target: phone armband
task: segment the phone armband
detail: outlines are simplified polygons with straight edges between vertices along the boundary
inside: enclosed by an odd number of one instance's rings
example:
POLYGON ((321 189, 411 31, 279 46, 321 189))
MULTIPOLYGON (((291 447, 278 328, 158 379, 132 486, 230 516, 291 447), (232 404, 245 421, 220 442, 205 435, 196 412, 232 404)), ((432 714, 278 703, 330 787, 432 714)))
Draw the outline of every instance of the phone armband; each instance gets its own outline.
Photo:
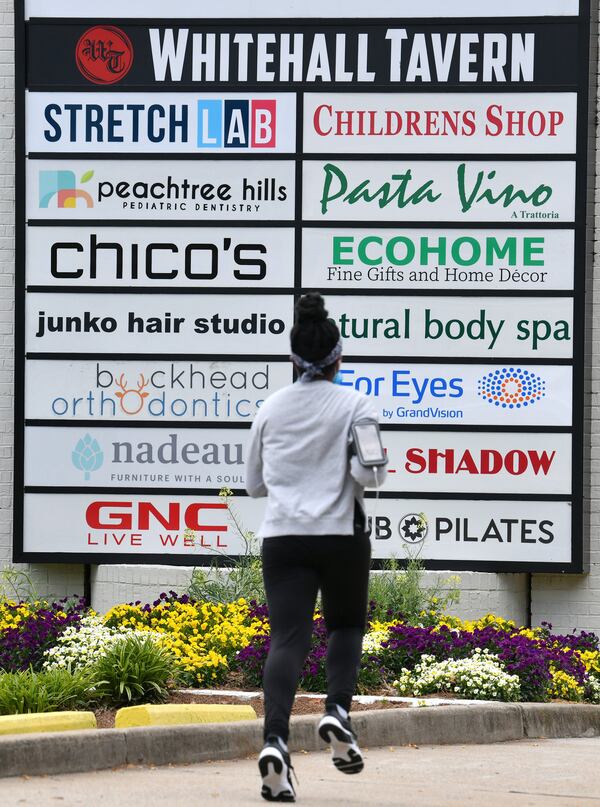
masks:
POLYGON ((360 464, 366 467, 380 466, 386 463, 387 459, 381 438, 378 422, 374 419, 366 418, 353 423, 351 427, 351 433, 356 454, 360 464))

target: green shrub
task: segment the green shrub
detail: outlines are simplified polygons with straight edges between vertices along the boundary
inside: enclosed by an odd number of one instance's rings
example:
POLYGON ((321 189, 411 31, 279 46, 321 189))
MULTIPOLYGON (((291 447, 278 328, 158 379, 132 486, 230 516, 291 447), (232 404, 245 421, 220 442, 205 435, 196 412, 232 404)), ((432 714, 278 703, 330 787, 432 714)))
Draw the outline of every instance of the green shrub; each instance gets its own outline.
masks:
MULTIPOLYGON (((226 553, 215 551, 216 556, 208 568, 194 568, 187 592, 191 598, 201 602, 228 603, 235 602, 241 598, 262 603, 266 601, 262 572, 262 562, 253 531, 245 529, 232 503, 233 492, 228 488, 222 488, 219 494, 222 502, 227 505, 228 518, 232 526, 242 540, 242 551, 237 557, 230 557, 226 553)), ((191 530, 187 537, 193 537, 191 530)))
POLYGON ((68 670, 57 669, 35 672, 30 669, 26 671, 0 674, 0 715, 24 714, 88 708, 95 698, 93 685, 88 675, 82 672, 72 673, 68 670))
POLYGON ((426 588, 423 583, 425 568, 419 557, 409 555, 403 569, 395 557, 384 561, 382 571, 371 572, 369 584, 369 599, 371 604, 370 619, 384 621, 400 616, 411 625, 428 624, 435 624, 439 616, 451 605, 459 601, 460 593, 457 587, 460 578, 454 577, 439 581, 436 585, 426 588))
POLYGON ((380 689, 384 685, 383 671, 379 661, 376 657, 363 656, 359 672, 357 684, 357 690, 358 694, 369 694, 380 689))
POLYGON ((249 601, 255 600, 261 603, 265 601, 265 595, 262 574, 262 562, 259 555, 247 553, 236 558, 223 558, 222 562, 227 563, 226 567, 214 562, 207 569, 199 568, 194 569, 187 592, 192 599, 202 602, 225 603, 231 603, 243 598, 249 601))
POLYGON ((5 600, 13 600, 17 602, 25 602, 31 604, 36 603, 44 599, 38 591, 31 575, 27 570, 19 569, 14 566, 5 566, 0 572, 0 599, 5 600))
POLYGON ((133 635, 115 644, 89 668, 96 688, 97 696, 100 700, 115 705, 145 702, 161 702, 166 699, 169 684, 176 679, 174 657, 153 638, 133 635))

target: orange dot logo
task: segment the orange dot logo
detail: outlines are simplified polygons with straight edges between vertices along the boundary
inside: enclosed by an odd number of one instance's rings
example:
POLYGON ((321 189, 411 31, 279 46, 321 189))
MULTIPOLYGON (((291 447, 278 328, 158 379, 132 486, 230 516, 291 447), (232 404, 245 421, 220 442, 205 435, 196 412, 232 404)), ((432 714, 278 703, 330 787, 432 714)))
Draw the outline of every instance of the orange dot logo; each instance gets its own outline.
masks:
POLYGON ((498 408, 510 410, 527 408, 546 397, 546 382, 536 374, 524 368, 518 367, 502 367, 485 375, 477 382, 477 393, 480 398, 498 408))

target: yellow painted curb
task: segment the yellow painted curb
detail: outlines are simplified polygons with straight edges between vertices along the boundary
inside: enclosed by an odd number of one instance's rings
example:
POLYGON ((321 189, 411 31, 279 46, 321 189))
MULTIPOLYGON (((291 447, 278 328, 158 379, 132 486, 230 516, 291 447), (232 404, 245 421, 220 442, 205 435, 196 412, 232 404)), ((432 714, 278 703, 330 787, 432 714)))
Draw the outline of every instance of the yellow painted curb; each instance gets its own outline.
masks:
POLYGON ((256 713, 252 707, 248 705, 214 704, 166 704, 164 705, 144 705, 120 708, 117 712, 115 719, 115 728, 123 728, 154 725, 169 725, 203 723, 217 723, 257 719, 256 713))
POLYGON ((64 712, 56 712, 0 716, 0 735, 46 732, 54 732, 97 728, 95 713, 88 711, 66 711, 64 712))

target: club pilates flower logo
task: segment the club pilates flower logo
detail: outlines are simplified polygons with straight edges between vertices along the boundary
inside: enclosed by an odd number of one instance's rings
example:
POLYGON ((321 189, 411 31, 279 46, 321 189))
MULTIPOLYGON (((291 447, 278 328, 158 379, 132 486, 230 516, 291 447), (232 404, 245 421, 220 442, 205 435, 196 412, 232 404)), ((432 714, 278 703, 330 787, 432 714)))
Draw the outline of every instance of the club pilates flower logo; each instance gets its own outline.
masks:
POLYGON ((104 454, 98 442, 88 432, 83 437, 79 439, 72 453, 72 460, 74 467, 84 473, 84 480, 89 481, 92 473, 98 470, 102 465, 104 461, 104 454))
POLYGON ((428 530, 428 522, 425 513, 411 513, 406 515, 400 520, 398 528, 400 536, 405 543, 414 544, 422 542, 426 537, 428 530))
POLYGON ((483 400, 496 407, 504 409, 518 409, 530 407, 546 397, 546 382, 535 373, 519 367, 502 367, 485 375, 477 382, 477 393, 483 400))

